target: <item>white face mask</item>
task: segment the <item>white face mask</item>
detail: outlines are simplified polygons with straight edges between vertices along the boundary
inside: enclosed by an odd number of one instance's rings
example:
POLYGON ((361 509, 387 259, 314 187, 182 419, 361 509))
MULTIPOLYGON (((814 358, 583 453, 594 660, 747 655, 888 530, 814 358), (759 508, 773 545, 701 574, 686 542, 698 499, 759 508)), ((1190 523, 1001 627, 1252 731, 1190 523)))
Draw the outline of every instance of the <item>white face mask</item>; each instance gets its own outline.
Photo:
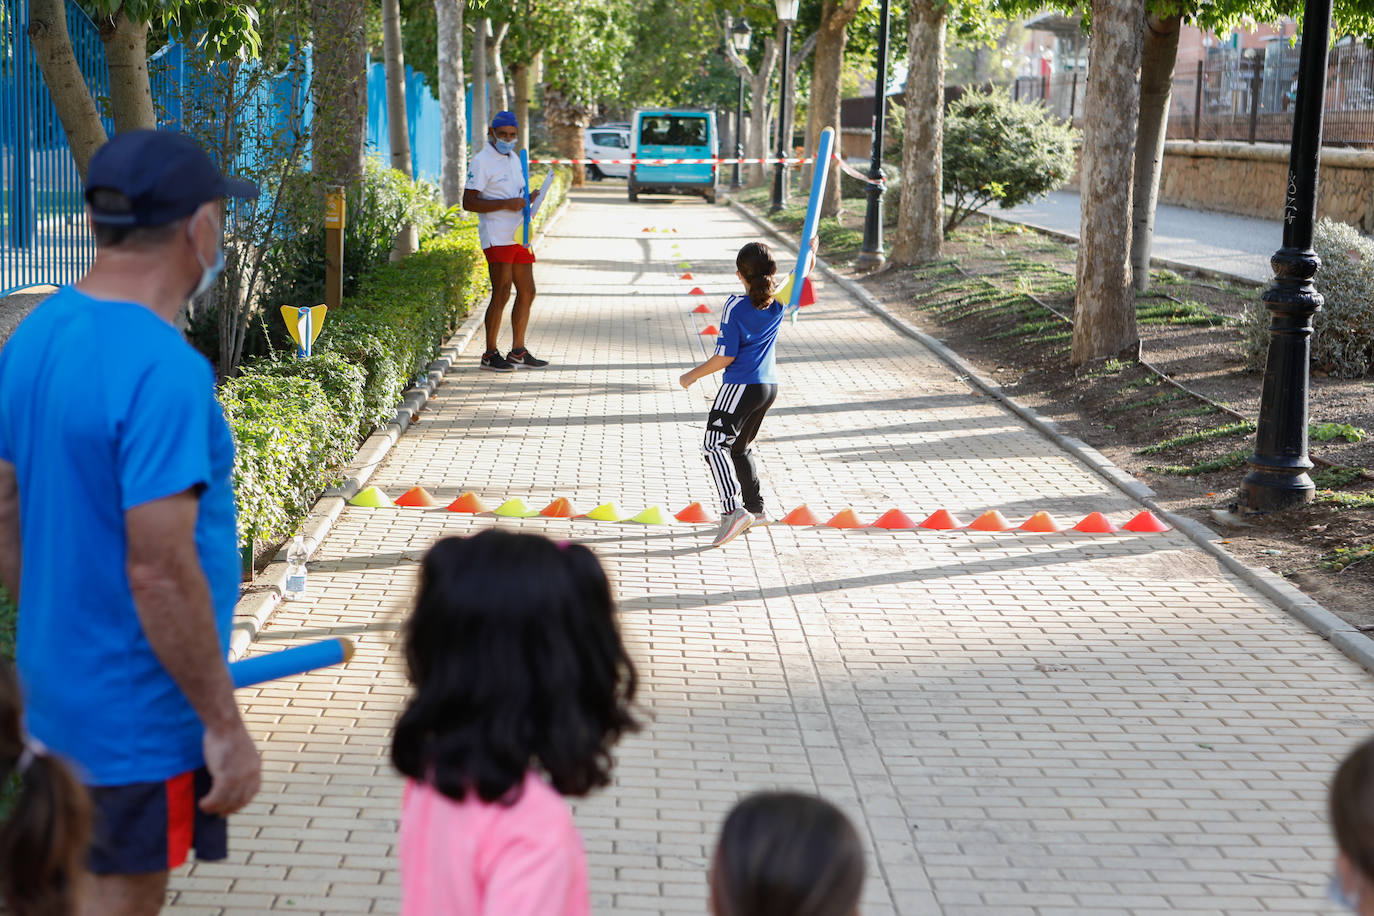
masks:
POLYGON ((1339 873, 1332 875, 1328 883, 1327 892, 1329 899, 1352 912, 1358 912, 1360 904, 1358 894, 1352 894, 1346 890, 1346 886, 1339 873))
MULTIPOLYGON (((198 263, 202 269, 202 274, 195 288, 188 298, 193 299, 205 293, 215 282, 225 267, 225 260, 222 244, 217 244, 215 260, 207 266, 202 260, 193 238, 191 238, 192 247, 198 263)), ((188 238, 190 235, 190 228, 188 224, 188 238)))

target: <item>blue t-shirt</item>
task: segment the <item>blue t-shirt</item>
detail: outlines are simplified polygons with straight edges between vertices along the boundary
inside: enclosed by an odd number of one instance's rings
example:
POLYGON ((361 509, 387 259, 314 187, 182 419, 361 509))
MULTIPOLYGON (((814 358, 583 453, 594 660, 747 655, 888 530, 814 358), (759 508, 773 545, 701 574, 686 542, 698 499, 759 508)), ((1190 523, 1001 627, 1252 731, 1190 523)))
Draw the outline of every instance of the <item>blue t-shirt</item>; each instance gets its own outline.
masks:
POLYGON ((232 486, 233 442, 215 393, 213 370, 172 325, 141 304, 93 298, 66 287, 36 308, 0 351, 0 458, 15 466, 19 490, 22 560, 17 653, 30 733, 77 763, 87 784, 102 786, 161 780, 203 765, 202 726, 184 695, 155 656, 138 619, 126 571, 125 510, 194 488, 201 492, 194 540, 209 583, 220 640, 226 651, 240 577, 232 486))
POLYGON ((723 382, 737 384, 776 383, 775 342, 783 317, 783 306, 775 300, 766 309, 756 309, 748 295, 735 295, 728 298, 723 310, 715 354, 734 357, 734 361, 723 372, 723 382))

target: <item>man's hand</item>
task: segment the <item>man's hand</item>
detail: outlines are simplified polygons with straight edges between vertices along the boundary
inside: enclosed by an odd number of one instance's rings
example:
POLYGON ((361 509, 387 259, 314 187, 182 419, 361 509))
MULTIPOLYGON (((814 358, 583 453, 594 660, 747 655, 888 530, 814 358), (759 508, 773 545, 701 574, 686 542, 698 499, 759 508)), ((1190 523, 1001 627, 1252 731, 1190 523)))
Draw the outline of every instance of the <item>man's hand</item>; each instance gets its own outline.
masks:
POLYGON ((504 209, 517 212, 522 211, 525 205, 525 200, 520 197, 507 199, 503 203, 504 209))
POLYGON ((541 191, 540 189, 535 189, 530 195, 530 203, 533 204, 537 200, 540 195, 541 191))
POLYGON ((199 802, 199 807, 207 813, 226 816, 238 811, 247 805, 260 789, 261 763, 259 754, 243 723, 239 722, 225 730, 206 730, 203 741, 203 748, 207 767, 212 779, 210 792, 199 802))

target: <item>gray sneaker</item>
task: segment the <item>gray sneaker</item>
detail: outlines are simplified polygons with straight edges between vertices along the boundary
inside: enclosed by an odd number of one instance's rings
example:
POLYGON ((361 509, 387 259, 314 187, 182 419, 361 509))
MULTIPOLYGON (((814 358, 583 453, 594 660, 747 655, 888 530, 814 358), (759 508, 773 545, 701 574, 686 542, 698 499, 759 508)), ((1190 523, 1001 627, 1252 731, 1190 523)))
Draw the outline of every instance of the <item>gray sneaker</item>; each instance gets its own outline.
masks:
POLYGON ((753 519, 752 526, 756 527, 769 525, 774 523, 775 519, 765 509, 753 514, 753 519))
POLYGON ((745 509, 741 508, 733 511, 721 519, 719 528, 712 544, 713 547, 718 547, 727 543, 748 529, 754 520, 754 516, 745 509))

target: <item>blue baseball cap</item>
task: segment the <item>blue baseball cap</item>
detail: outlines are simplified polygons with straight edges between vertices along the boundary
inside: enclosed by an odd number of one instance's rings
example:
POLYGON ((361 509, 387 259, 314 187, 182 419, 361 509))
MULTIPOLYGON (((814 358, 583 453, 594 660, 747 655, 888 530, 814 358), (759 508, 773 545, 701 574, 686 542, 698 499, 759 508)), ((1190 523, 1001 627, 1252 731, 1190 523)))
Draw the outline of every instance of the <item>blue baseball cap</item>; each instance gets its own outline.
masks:
POLYGON ((507 110, 503 110, 496 113, 491 122, 491 128, 493 129, 505 126, 518 127, 518 122, 514 112, 507 110))
POLYGON ((254 183, 224 176, 197 142, 185 134, 174 131, 139 129, 118 134, 97 150, 88 165, 85 194, 94 223, 113 226, 153 226, 164 225, 189 215, 205 202, 226 197, 256 200, 260 191, 254 183), (112 209, 101 194, 102 206, 98 207, 91 201, 92 191, 107 190, 117 192, 127 200, 129 206, 112 209))

